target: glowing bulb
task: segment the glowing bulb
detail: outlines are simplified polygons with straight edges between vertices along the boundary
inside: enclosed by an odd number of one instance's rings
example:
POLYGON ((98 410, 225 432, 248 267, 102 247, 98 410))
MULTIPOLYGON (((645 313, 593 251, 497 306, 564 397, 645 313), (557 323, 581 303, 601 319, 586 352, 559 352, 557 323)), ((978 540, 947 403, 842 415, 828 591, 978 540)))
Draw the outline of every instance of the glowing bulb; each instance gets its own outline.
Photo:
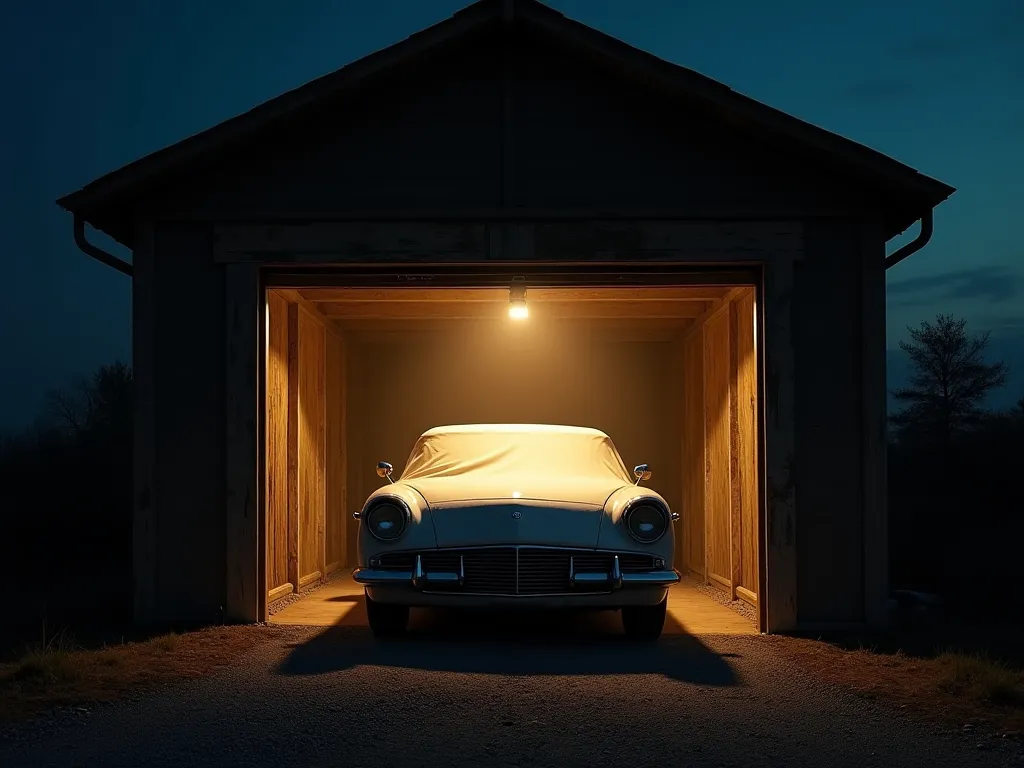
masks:
POLYGON ((526 301, 526 285, 519 284, 510 287, 509 318, 516 320, 522 320, 528 318, 529 313, 526 301))

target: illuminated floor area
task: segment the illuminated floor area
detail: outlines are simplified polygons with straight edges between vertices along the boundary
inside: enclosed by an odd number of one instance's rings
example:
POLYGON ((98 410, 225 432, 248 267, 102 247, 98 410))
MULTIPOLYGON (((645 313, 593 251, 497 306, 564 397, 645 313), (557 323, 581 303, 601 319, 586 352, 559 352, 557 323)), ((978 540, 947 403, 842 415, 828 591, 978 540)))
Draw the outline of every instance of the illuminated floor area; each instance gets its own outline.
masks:
MULTIPOLYGON (((304 598, 282 609, 269 619, 272 624, 318 626, 342 626, 361 627, 366 625, 362 588, 346 577, 333 580, 304 598)), ((703 635, 712 634, 749 635, 757 633, 754 625, 742 616, 702 594, 692 586, 685 582, 672 588, 669 599, 669 617, 666 621, 664 633, 703 635)), ((581 628, 601 634, 621 634, 619 615, 610 611, 578 616, 576 622, 586 626, 581 628)), ((410 629, 429 629, 437 620, 432 611, 414 610, 410 620, 410 629)))

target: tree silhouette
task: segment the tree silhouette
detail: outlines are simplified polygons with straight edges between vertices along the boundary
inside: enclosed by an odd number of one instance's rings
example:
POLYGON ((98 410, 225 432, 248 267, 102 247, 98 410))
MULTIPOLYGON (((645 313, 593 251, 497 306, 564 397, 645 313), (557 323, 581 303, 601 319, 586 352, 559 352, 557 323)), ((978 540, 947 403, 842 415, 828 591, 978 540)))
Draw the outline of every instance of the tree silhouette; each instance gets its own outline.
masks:
POLYGON ((912 340, 900 342, 900 348, 909 356, 913 371, 909 385, 892 393, 896 401, 905 406, 890 417, 900 439, 918 438, 937 441, 940 448, 947 449, 953 436, 979 423, 983 415, 980 404, 990 391, 1005 384, 1008 370, 1003 362, 987 363, 984 358, 989 332, 969 336, 965 320, 939 314, 934 323, 923 321, 918 329, 908 328, 912 340))

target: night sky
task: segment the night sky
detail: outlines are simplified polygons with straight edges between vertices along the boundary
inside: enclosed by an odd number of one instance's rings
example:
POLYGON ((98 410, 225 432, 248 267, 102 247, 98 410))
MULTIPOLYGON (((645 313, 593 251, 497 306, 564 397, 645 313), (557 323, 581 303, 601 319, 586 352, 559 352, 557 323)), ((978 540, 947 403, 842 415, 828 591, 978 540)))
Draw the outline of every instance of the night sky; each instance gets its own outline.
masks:
MULTIPOLYGON (((5 5, 0 32, 0 75, 5 101, 0 148, 2 248, 6 276, 0 333, 4 349, 0 385, 0 430, 28 425, 42 405, 44 391, 90 373, 99 364, 130 357, 130 279, 86 257, 73 244, 71 219, 53 200, 130 161, 193 134, 439 21, 466 5, 469 0, 351 0, 231 1, 40 0, 5 5)), ((959 189, 936 213, 935 236, 927 248, 888 272, 889 347, 906 335, 906 328, 943 311, 965 317, 974 330, 992 330, 991 354, 1012 364, 1011 384, 992 404, 1003 406, 1024 395, 1024 2, 1017 0, 863 0, 852 2, 734 0, 728 4, 679 0, 548 0, 555 9, 647 51, 710 76, 756 99, 883 152, 959 189)), ((91 239, 130 260, 130 255, 95 232, 91 239)), ((898 355, 890 357, 891 382, 903 375, 898 355)), ((914 237, 916 226, 889 249, 914 237)))

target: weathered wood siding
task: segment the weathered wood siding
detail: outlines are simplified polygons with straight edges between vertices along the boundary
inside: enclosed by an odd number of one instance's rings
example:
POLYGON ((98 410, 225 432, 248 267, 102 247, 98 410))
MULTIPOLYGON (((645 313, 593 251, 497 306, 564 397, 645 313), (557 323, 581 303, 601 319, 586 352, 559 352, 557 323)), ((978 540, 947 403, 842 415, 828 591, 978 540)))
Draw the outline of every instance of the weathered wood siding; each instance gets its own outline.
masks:
POLYGON ((796 538, 798 549, 798 609, 801 622, 858 622, 864 620, 863 508, 861 330, 861 276, 858 222, 824 220, 807 222, 805 233, 806 256, 794 265, 793 322, 795 365, 796 431, 795 435, 797 499, 796 538))
POLYGON ((755 295, 752 290, 735 300, 731 308, 732 337, 730 341, 732 369, 730 380, 731 394, 732 433, 731 460, 734 529, 738 531, 733 537, 733 580, 738 597, 756 603, 759 579, 759 556, 758 537, 760 512, 758 486, 759 470, 758 455, 758 395, 757 360, 755 342, 755 295))
POLYGON ((312 317, 304 308, 300 307, 298 317, 298 539, 299 560, 298 583, 300 588, 321 578, 324 566, 325 496, 325 331, 323 324, 312 317))
POLYGON ((499 51, 486 44, 469 43, 464 47, 396 71, 366 89, 341 95, 332 105, 302 115, 283 128, 219 158, 209 168, 203 183, 165 191, 163 207, 226 217, 242 212, 248 218, 288 211, 331 216, 344 209, 376 210, 395 207, 409 211, 418 207, 492 207, 500 204, 501 98, 497 85, 499 51))
POLYGON ((727 309, 708 320, 703 329, 704 349, 703 353, 705 433, 705 553, 708 578, 731 590, 731 520, 732 498, 730 457, 731 435, 729 376, 730 372, 730 315, 727 309))
POLYGON ((325 465, 326 573, 347 565, 346 545, 347 471, 346 420, 346 368, 344 354, 344 341, 338 332, 329 328, 326 335, 325 400, 325 465))
POLYGON ((357 91, 341 92, 333 103, 297 116, 293 120, 203 164, 201 181, 160 191, 162 209, 228 219, 293 214, 308 217, 356 211, 493 210, 505 205, 534 209, 739 210, 836 207, 860 203, 851 183, 836 184, 821 166, 735 126, 723 124, 688 104, 554 49, 540 37, 519 38, 504 52, 499 38, 482 38, 381 76, 357 91))
POLYGON ((622 81, 603 67, 571 58, 552 49, 544 40, 532 36, 518 40, 513 54, 515 78, 511 90, 510 157, 512 200, 517 205, 561 207, 623 205, 666 209, 679 206, 694 209, 724 206, 809 205, 838 204, 851 196, 849 185, 840 188, 818 170, 752 134, 714 122, 700 112, 631 81, 622 81))
POLYGON ((706 578, 705 561, 705 487, 706 483, 703 334, 702 329, 682 340, 681 348, 683 377, 680 395, 682 400, 682 421, 680 433, 682 470, 681 474, 683 506, 681 511, 684 551, 686 568, 702 579, 706 578))
POLYGON ((157 511, 156 561, 156 593, 157 615, 160 620, 217 620, 225 603, 226 570, 225 463, 225 402, 224 293, 223 268, 213 262, 212 230, 202 225, 158 225, 156 236, 154 335, 155 382, 154 393, 156 454, 154 503, 157 511))
POLYGON ((267 298, 268 323, 268 339, 266 361, 267 418, 265 431, 266 443, 266 473, 267 589, 271 600, 292 592, 295 585, 289 580, 288 525, 289 520, 288 475, 288 392, 289 384, 288 303, 278 292, 270 291, 267 298))

